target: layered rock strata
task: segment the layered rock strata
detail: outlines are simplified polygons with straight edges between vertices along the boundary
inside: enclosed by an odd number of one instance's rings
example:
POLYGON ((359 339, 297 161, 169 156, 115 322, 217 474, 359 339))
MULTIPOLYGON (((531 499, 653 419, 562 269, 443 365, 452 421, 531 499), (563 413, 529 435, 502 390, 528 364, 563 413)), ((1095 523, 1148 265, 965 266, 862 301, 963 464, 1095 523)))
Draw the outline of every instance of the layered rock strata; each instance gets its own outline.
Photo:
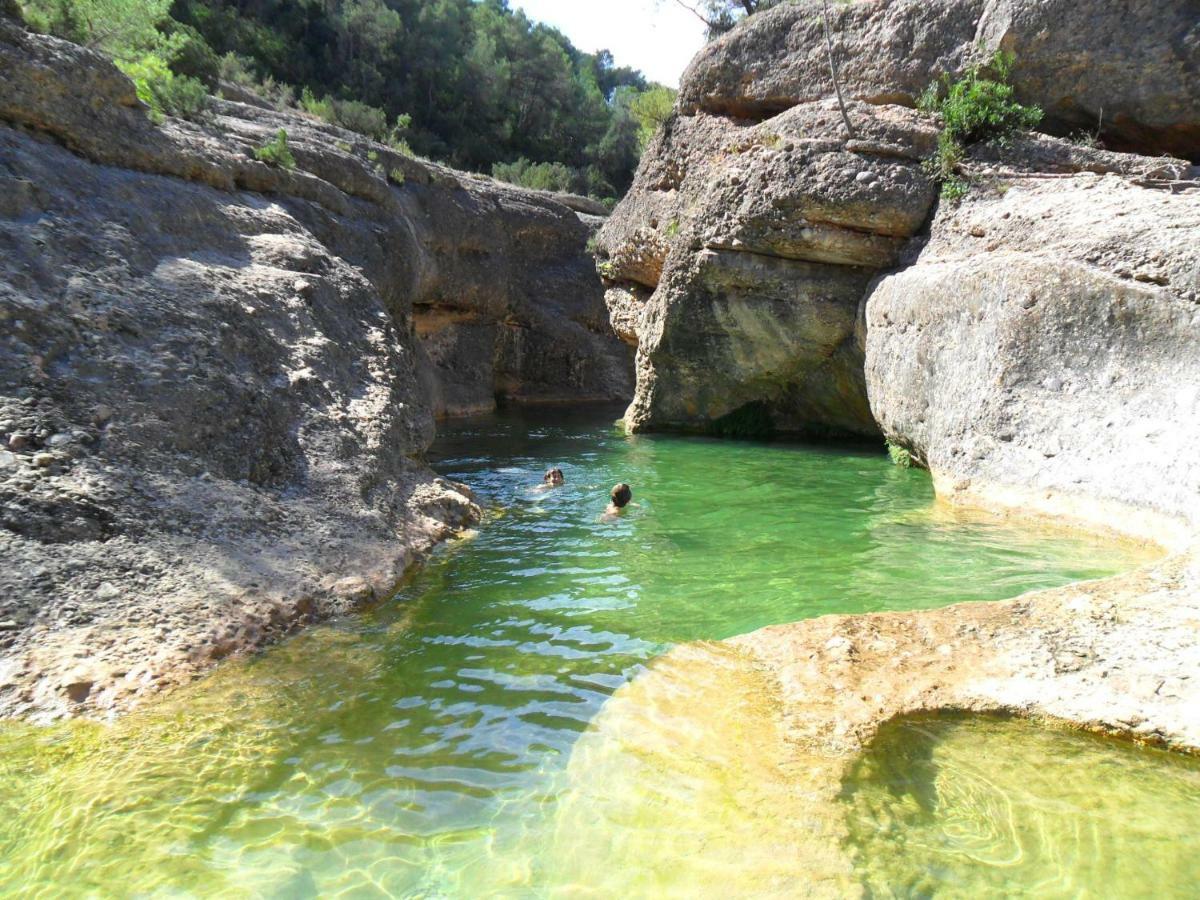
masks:
POLYGON ((1200 20, 1193 0, 1146 7, 1145 27, 1126 29, 1129 5, 1108 0, 1082 4, 1020 0, 874 0, 833 6, 832 21, 848 104, 849 131, 833 98, 819 2, 804 0, 761 12, 703 50, 685 75, 674 115, 649 147, 631 191, 599 234, 598 251, 614 328, 638 347, 638 390, 626 420, 633 430, 669 429, 878 435, 861 372, 866 336, 862 302, 873 279, 903 263, 908 240, 921 236, 936 208, 936 187, 921 165, 933 152, 938 123, 911 110, 922 91, 943 73, 956 73, 1002 49, 1016 53, 1013 81, 1020 97, 1045 109, 1044 129, 1064 134, 1081 128, 1118 150, 1172 151, 1185 159, 1157 163, 1082 146, 1045 148, 1040 159, 1018 154, 1016 167, 1027 174, 1110 170, 1166 182, 1179 177, 1200 154, 1200 108, 1185 83, 1200 71, 1200 20))
POLYGON ((859 302, 873 277, 896 264, 907 240, 922 226, 937 189, 920 165, 936 142, 936 128, 908 109, 854 104, 861 128, 855 141, 846 139, 836 107, 822 102, 797 106, 757 126, 705 113, 674 117, 652 144, 633 190, 599 234, 598 246, 615 328, 638 343, 638 392, 625 420, 634 431, 662 427, 701 431, 752 413, 771 431, 877 434, 866 400, 859 302))
MULTIPOLYGON (((830 28, 846 96, 871 103, 911 106, 934 79, 1005 50, 1015 55, 1012 79, 1019 101, 1040 105, 1046 114, 1042 127, 1058 136, 1080 131, 1100 137, 1113 149, 1180 156, 1200 162, 1200 98, 1185 86, 1200 80, 1200 5, 1194 0, 860 0, 844 4, 829 4, 830 28)), ((832 94, 820 1, 802 0, 781 5, 752 17, 724 39, 709 44, 692 63, 681 86, 680 109, 689 114, 699 110, 746 119, 763 120, 799 103, 817 101, 832 94)))
POLYGON ((628 398, 630 352, 610 330, 601 290, 583 248, 596 221, 555 200, 408 158, 349 133, 295 116, 219 100, 200 121, 149 122, 130 82, 105 59, 72 44, 35 35, 0 17, 0 559, 0 715, 105 714, 196 673, 232 652, 260 646, 298 624, 355 608, 387 595, 407 567, 434 544, 474 522, 479 510, 466 488, 437 479, 422 461, 438 414, 490 409, 498 396, 522 401, 628 398), (269 167, 252 154, 282 128, 286 130, 296 168, 269 167))

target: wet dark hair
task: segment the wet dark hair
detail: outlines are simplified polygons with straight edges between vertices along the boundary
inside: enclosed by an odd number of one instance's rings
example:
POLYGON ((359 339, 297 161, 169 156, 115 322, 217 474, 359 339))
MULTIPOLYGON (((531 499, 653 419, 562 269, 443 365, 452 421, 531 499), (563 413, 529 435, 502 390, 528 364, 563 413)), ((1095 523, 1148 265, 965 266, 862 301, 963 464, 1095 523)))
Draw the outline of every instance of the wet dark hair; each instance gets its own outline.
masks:
POLYGON ((610 497, 612 504, 618 508, 624 508, 632 499, 632 491, 629 485, 625 483, 620 483, 613 487, 610 497))
POLYGON ((561 468, 553 467, 548 469, 543 477, 543 483, 551 483, 555 478, 556 475, 559 480, 565 481, 561 468))

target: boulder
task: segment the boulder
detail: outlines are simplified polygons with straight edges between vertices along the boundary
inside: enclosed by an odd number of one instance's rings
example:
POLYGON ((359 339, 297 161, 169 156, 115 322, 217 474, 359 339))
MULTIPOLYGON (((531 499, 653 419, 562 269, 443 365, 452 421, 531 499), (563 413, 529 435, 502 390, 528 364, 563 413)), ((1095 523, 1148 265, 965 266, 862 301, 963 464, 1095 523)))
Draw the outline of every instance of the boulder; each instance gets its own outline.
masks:
POLYGON ((854 335, 864 288, 880 270, 895 265, 909 238, 922 227, 936 194, 936 185, 921 166, 936 144, 936 129, 916 113, 903 108, 851 104, 860 125, 854 140, 846 138, 836 106, 822 102, 798 105, 763 123, 747 124, 703 112, 673 118, 655 140, 631 191, 599 234, 600 271, 610 283, 610 307, 618 333, 629 333, 632 317, 626 297, 650 295, 637 314, 638 390, 625 422, 634 430, 726 428, 717 422, 745 407, 756 410, 756 427, 774 432, 875 435, 861 373, 861 347, 854 335))
MULTIPOLYGON (((849 4, 829 4, 831 28, 846 95, 869 102, 914 105, 921 92, 944 73, 954 73, 1002 48, 1017 55, 1012 79, 1019 98, 1046 111, 1042 127, 1052 133, 1097 132, 1115 149, 1149 154, 1170 153, 1200 161, 1200 98, 1192 87, 1200 78, 1200 2, 1189 0, 862 0, 849 4)), ((685 114, 700 110, 760 121, 796 104, 828 97, 833 92, 819 0, 798 0, 756 15, 700 52, 684 77, 678 104, 685 114)))
POLYGON ((1068 509, 1090 519, 1088 505, 1120 505, 1196 522, 1200 471, 1192 462, 1200 437, 1200 243, 1200 181, 1145 188, 1116 176, 1083 175, 1067 178, 1013 178, 996 191, 976 191, 959 206, 944 205, 933 222, 930 239, 914 264, 881 280, 866 304, 866 371, 871 407, 885 434, 930 467, 942 492, 977 494, 995 501, 1068 509))

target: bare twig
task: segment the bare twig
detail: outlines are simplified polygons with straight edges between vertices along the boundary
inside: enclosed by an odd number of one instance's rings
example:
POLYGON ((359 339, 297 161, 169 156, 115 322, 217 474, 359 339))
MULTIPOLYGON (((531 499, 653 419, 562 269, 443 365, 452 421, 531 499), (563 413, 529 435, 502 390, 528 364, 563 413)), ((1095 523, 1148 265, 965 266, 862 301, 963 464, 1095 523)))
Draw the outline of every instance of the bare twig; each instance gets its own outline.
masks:
POLYGON ((840 83, 840 77, 835 59, 831 36, 828 5, 828 0, 822 0, 824 28, 828 58, 840 110, 849 138, 854 139, 856 135, 847 111, 840 83))
POLYGON ((714 27, 714 23, 700 13, 696 8, 682 0, 673 0, 677 5, 689 12, 706 25, 710 29, 714 27))

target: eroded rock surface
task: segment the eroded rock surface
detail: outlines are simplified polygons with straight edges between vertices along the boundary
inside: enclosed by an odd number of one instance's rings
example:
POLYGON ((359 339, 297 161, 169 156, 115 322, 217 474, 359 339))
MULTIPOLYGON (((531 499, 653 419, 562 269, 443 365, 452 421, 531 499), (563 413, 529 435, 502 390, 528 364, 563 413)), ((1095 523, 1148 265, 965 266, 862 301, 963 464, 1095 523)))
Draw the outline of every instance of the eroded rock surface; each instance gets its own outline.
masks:
POLYGON ((936 130, 911 110, 854 104, 862 126, 856 140, 846 139, 836 107, 826 102, 797 106, 763 124, 751 125, 704 113, 674 118, 652 145, 634 188, 600 233, 601 271, 617 293, 614 320, 619 331, 634 330, 638 345, 638 392, 625 420, 633 430, 668 428, 705 431, 753 410, 751 427, 784 432, 876 434, 863 386, 860 302, 870 281, 881 269, 895 265, 908 238, 922 226, 937 189, 920 164, 936 142, 936 130))
MULTIPOLYGON (((1191 449, 1200 444, 1200 205, 1200 181, 1180 191, 1141 187, 1115 175, 1042 178, 1013 175, 983 185, 959 205, 943 205, 933 223, 929 240, 914 264, 881 280, 867 302, 867 377, 873 412, 887 436, 904 445, 931 468, 942 492, 972 492, 1000 502, 1004 490, 1019 490, 1010 503, 1024 507, 1044 504, 1047 511, 1070 512, 1108 524, 1104 512, 1088 513, 1088 507, 1109 504, 1192 521, 1200 494, 1200 471, 1191 449)), ((1155 525, 1146 536, 1168 542, 1155 525)))
POLYGON ((312 120, 222 101, 203 122, 149 123, 129 81, 105 59, 69 43, 33 35, 0 17, 0 559, 0 715, 103 714, 198 672, 227 654, 259 646, 303 622, 347 611, 387 595, 406 568, 437 541, 466 528, 480 512, 466 488, 437 479, 420 460, 433 435, 435 414, 490 408, 498 396, 520 400, 611 399, 629 395, 629 348, 614 335, 584 245, 595 222, 556 200, 414 160, 312 120), (256 161, 251 152, 285 127, 298 165, 290 171, 256 161))
MULTIPOLYGON (((632 189, 599 234, 598 253, 616 329, 638 344, 638 389, 625 421, 634 430, 673 429, 737 433, 749 423, 758 431, 878 435, 861 376, 864 334, 860 302, 871 279, 900 265, 909 241, 922 234, 936 208, 937 187, 920 165, 934 152, 937 123, 912 111, 918 97, 939 75, 957 73, 1001 48, 1017 54, 1013 81, 1020 98, 1046 110, 1045 128, 1058 134, 1086 130, 1113 148, 1200 158, 1200 107, 1190 85, 1200 73, 1200 10, 1194 0, 1173 0, 1168 4, 1013 0, 869 0, 830 7, 853 133, 845 127, 834 101, 819 1, 803 0, 756 14, 702 51, 685 74, 675 112, 649 147, 632 189)), ((1021 171, 1065 174, 1087 170, 1171 181, 1189 166, 1176 158, 1160 165, 1139 157, 1030 137, 1016 139, 1023 148, 990 151, 1021 158, 1021 171)))
POLYGON ((931 468, 939 498, 1019 517, 1043 515, 1155 543, 1169 556, 1128 575, 993 603, 911 613, 829 617, 769 628, 725 642, 677 647, 612 699, 584 751, 606 757, 612 747, 630 746, 665 795, 671 778, 694 782, 686 745, 718 684, 733 698, 756 681, 775 711, 744 750, 769 760, 763 780, 787 809, 802 804, 814 867, 807 893, 843 897, 855 891, 837 796, 852 761, 884 721, 948 708, 1043 717, 1183 750, 1200 752, 1200 654, 1194 638, 1200 623, 1200 463, 1200 171, 1184 159, 1151 155, 1166 150, 1195 159, 1200 146, 1194 81, 1200 60, 1200 9, 1193 1, 1162 4, 996 0, 871 0, 832 7, 857 138, 849 140, 832 101, 817 1, 803 0, 754 16, 701 53, 684 79, 676 114, 653 144, 631 193, 601 233, 602 272, 615 286, 640 285, 609 301, 613 314, 638 340, 638 390, 628 418, 633 428, 700 427, 753 402, 781 421, 850 431, 875 427, 931 468), (973 186, 962 203, 938 202, 920 167, 933 137, 908 108, 935 75, 969 65, 978 48, 1015 50, 1018 92, 1048 110, 1047 128, 1064 131, 1095 121, 1104 105, 1106 143, 1145 155, 1113 152, 1038 134, 973 148, 965 168, 973 186), (829 362, 811 371, 804 360, 823 354, 829 362))
MULTIPOLYGON (((829 6, 832 33, 846 93, 857 100, 912 106, 931 81, 944 72, 957 72, 1000 49, 1016 54, 1013 83, 1020 101, 1039 104, 1047 114, 1042 127, 1054 134, 1099 133, 1116 149, 1200 159, 1200 99, 1190 86, 1200 79, 1200 3, 1192 0, 866 0, 829 6)), ((680 93, 680 107, 760 120, 797 104, 823 98, 832 92, 819 0, 800 0, 763 12, 703 50, 686 73, 680 93)))

